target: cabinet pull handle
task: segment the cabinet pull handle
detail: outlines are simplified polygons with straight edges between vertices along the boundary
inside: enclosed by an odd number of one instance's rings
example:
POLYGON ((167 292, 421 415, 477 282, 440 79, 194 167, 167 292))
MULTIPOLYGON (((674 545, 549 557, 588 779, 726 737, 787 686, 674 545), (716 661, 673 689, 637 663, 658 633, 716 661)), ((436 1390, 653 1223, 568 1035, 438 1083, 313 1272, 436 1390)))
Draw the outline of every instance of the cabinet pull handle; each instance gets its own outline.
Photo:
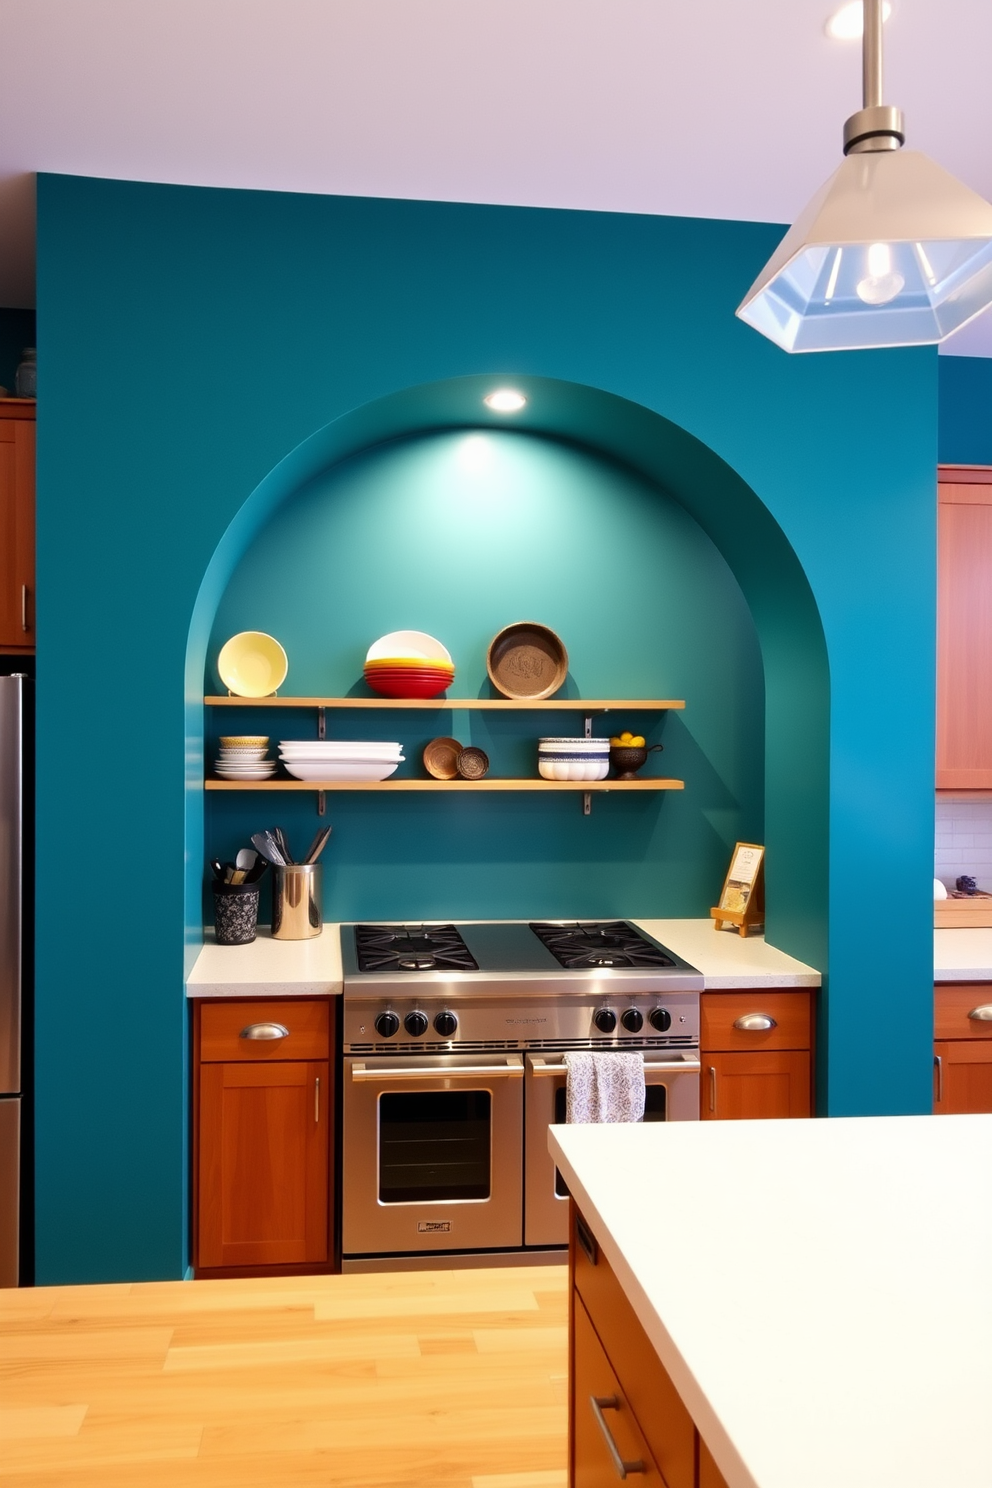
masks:
POLYGON ((315 1124, 319 1124, 320 1114, 320 1077, 315 1077, 315 1124))
POLYGON ((279 1040, 289 1036, 289 1030, 282 1024, 271 1022, 251 1024, 241 1030, 239 1037, 243 1039, 256 1040, 279 1040))
POLYGON ((614 1440, 603 1414, 605 1410, 620 1410, 620 1401, 616 1395, 605 1397, 590 1396, 590 1404, 595 1419, 601 1431, 617 1474, 622 1479, 626 1479, 628 1475, 645 1474, 647 1469, 643 1459, 624 1460, 614 1440))
POLYGON ((968 1014, 968 1018, 975 1021, 988 1022, 992 1022, 992 1003, 988 1003, 974 1008, 968 1014))
POLYGON ((591 1265, 596 1266, 598 1262, 598 1246, 594 1237, 587 1227, 580 1215, 576 1214, 576 1238, 579 1245, 591 1265))
POLYGON ((711 1066, 708 1071, 709 1075, 709 1109, 712 1114, 716 1114, 716 1068, 711 1066))
POLYGON ((778 1022, 770 1015, 759 1011, 741 1016, 734 1021, 734 1028, 741 1031, 767 1031, 776 1027, 778 1022))
POLYGON ((29 631, 28 614, 28 586, 22 583, 21 590, 21 616, 22 630, 25 634, 29 631))
POLYGON ((943 1078, 942 1057, 934 1055, 934 1064, 937 1080, 937 1094, 936 1099, 938 1105, 943 1102, 943 1078))

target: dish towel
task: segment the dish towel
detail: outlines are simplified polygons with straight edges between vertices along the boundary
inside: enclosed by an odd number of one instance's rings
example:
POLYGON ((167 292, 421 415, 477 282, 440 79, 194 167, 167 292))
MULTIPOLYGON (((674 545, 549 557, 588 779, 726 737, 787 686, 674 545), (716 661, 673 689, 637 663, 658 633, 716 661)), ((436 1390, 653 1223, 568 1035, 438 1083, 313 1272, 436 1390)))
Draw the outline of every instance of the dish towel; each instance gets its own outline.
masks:
POLYGON ((564 1057, 567 1074, 566 1097, 566 1123, 622 1123, 643 1121, 645 1106, 645 1082, 643 1054, 633 1051, 616 1052, 599 1051, 595 1052, 568 1052, 564 1057))

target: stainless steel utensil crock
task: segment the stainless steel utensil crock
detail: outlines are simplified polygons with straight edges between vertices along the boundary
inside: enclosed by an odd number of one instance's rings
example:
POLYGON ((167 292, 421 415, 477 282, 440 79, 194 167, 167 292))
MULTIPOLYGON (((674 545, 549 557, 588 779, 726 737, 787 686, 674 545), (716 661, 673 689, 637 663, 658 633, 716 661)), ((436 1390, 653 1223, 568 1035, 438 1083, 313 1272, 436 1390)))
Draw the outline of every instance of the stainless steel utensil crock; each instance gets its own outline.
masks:
POLYGON ((321 865, 304 863, 274 867, 272 922, 272 938, 289 939, 305 939, 320 935, 322 927, 321 889, 321 865))

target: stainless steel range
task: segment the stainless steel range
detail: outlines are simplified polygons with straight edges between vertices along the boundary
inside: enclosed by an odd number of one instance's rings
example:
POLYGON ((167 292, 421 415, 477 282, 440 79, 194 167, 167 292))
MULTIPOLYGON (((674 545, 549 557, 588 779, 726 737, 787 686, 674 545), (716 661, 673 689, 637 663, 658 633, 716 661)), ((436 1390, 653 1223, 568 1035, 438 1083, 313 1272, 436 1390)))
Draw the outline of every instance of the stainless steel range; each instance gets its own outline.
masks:
POLYGON ((343 1245, 345 1263, 371 1257, 547 1249, 567 1244, 566 1193, 547 1151, 547 1127, 565 1115, 565 1051, 584 1049, 642 1049, 647 1084, 646 1121, 699 1119, 699 998, 703 977, 679 957, 625 921, 342 926, 344 972, 343 1245))

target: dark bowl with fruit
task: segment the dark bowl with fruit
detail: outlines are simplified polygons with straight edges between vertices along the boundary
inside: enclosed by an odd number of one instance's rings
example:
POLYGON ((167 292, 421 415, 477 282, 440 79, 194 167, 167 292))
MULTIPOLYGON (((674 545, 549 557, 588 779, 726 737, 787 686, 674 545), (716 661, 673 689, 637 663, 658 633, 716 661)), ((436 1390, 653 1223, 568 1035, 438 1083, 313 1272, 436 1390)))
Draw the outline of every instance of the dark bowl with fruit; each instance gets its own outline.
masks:
POLYGON ((637 772, 644 764, 649 753, 662 750, 663 746, 659 744, 650 746, 619 743, 614 745, 611 741, 610 754, 610 762, 617 773, 617 778, 621 780, 633 780, 637 772))

